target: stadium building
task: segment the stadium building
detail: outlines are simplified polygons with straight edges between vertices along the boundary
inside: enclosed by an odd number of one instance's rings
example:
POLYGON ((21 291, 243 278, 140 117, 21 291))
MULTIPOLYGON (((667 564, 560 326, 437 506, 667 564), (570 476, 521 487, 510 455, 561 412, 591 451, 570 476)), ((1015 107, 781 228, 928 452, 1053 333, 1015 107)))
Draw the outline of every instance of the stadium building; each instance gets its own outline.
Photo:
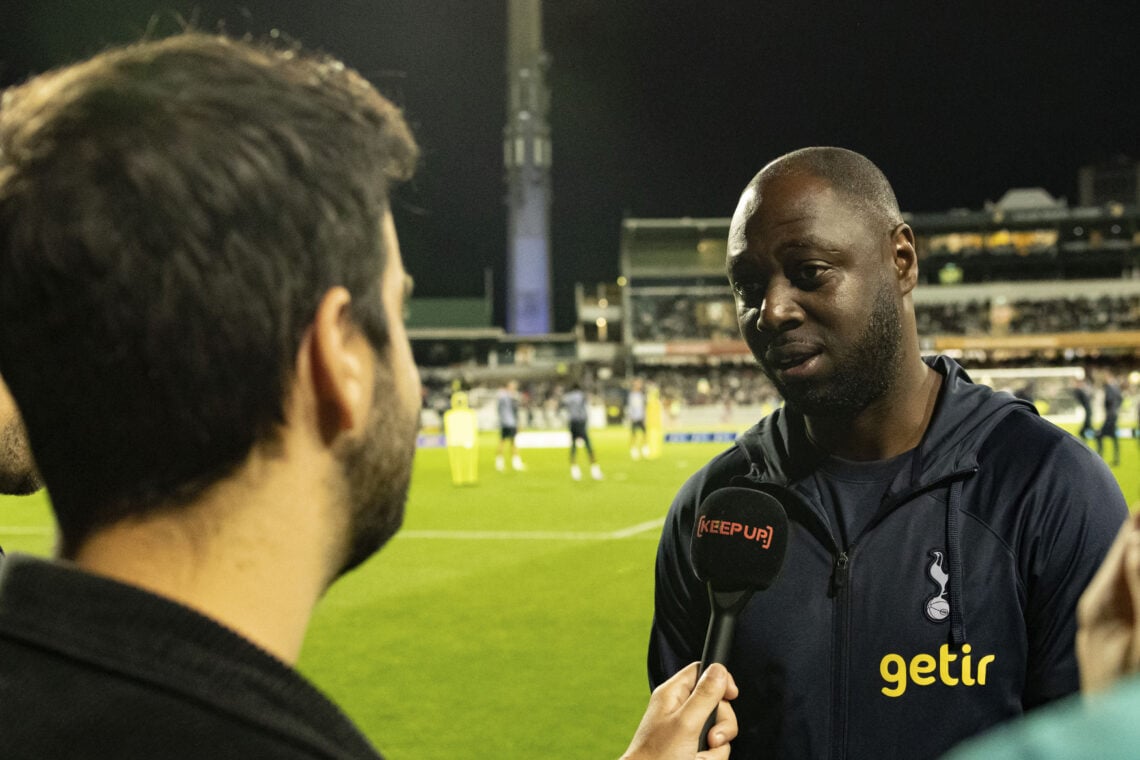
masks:
MULTIPOLYGON (((1072 206, 1039 188, 1015 189, 980 209, 903 214, 915 231, 920 262, 920 285, 914 296, 923 352, 954 355, 983 382, 1033 397, 1043 409, 1063 419, 1077 414, 1071 391, 1072 383, 1087 376, 1097 384, 1101 370, 1110 370, 1127 385, 1140 386, 1140 377, 1127 377, 1140 367, 1140 164, 1119 162, 1106 167, 1085 167, 1079 175, 1081 205, 1072 206)), ((576 323, 572 333, 514 336, 492 325, 491 283, 487 280, 482 297, 462 299, 412 299, 409 316, 410 338, 434 407, 444 405, 450 388, 476 387, 475 405, 489 403, 494 386, 508 378, 519 380, 541 404, 559 385, 578 380, 603 401, 608 419, 620 418, 622 380, 640 374, 658 383, 667 401, 711 409, 705 422, 754 417, 780 401, 756 366, 738 331, 734 305, 723 271, 729 218, 627 219, 623 221, 620 243, 620 276, 616 282, 576 287, 576 323)))

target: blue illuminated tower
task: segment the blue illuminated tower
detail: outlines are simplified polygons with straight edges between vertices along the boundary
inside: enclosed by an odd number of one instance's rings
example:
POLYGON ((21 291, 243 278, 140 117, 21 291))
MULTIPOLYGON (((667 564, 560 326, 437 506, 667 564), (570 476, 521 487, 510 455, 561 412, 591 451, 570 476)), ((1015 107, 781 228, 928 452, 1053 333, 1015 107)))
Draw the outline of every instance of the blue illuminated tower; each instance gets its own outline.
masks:
POLYGON ((507 329, 509 333, 529 335, 550 333, 552 328, 550 245, 549 233, 551 142, 547 118, 550 100, 544 74, 549 61, 542 44, 541 0, 508 0, 508 116, 504 134, 504 160, 506 169, 508 220, 507 329))

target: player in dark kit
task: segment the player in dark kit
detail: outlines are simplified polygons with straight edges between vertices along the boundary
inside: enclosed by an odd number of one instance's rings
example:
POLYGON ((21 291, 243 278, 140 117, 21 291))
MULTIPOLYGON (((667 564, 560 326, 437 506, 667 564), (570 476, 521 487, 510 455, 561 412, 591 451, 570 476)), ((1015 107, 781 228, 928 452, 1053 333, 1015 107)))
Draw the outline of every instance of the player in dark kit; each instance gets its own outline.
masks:
POLYGON ((1074 385, 1072 392, 1083 413, 1083 418, 1078 435, 1083 441, 1095 435, 1096 431, 1092 424, 1092 406, 1091 387, 1086 378, 1081 378, 1074 385))
POLYGON ((782 576, 741 612, 729 664, 742 691, 736 706, 741 728, 733 756, 748 758, 929 758, 943 753, 961 739, 1079 688, 1073 648, 1076 602, 1128 512, 1119 488, 1102 461, 1072 436, 1040 418, 1032 405, 972 383, 964 370, 948 357, 920 357, 912 294, 918 280, 916 243, 884 175, 863 155, 837 148, 809 148, 778 158, 763 169, 744 190, 730 227, 726 266, 742 336, 787 404, 750 429, 685 483, 669 511, 658 550, 654 620, 648 658, 650 681, 656 685, 702 652, 710 602, 689 561, 695 513, 709 493, 730 485, 766 490, 782 500, 792 527, 782 576))
POLYGON ((604 476, 596 460, 588 430, 588 399, 585 392, 576 382, 567 393, 562 396, 561 405, 566 411, 571 440, 570 451, 571 475, 573 480, 577 481, 581 479, 581 471, 577 461, 577 445, 580 440, 584 446, 590 463, 590 472, 594 480, 601 480, 604 476))
POLYGON ((1117 426, 1119 411, 1123 400, 1120 386, 1112 373, 1106 373, 1103 388, 1104 400, 1103 400, 1105 416, 1097 436, 1097 452, 1103 456, 1103 444, 1105 439, 1111 440, 1113 445, 1113 466, 1120 466, 1120 453, 1117 426))
POLYGON ((512 380, 499 390, 496 397, 496 404, 500 427, 500 440, 496 453, 495 464, 496 470, 501 472, 505 470, 505 450, 510 458, 513 470, 522 471, 526 469, 517 450, 515 439, 518 431, 519 417, 518 383, 512 380))

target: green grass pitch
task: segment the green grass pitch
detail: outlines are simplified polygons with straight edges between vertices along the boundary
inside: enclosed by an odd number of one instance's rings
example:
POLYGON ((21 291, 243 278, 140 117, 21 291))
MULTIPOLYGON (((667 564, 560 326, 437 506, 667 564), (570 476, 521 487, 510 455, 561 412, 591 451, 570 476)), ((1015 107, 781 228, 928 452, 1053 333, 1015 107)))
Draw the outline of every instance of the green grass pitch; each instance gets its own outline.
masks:
MULTIPOLYGON (((481 436, 480 483, 463 487, 452 486, 445 450, 427 449, 418 453, 404 529, 381 553, 333 587, 316 611, 299 667, 340 705, 389 758, 615 758, 626 746, 646 705, 645 651, 652 610, 653 561, 660 521, 675 491, 689 474, 723 448, 724 444, 671 444, 657 461, 630 461, 625 430, 613 428, 591 433, 606 480, 571 482, 565 450, 524 450, 528 471, 499 473, 492 468, 495 435, 481 436)), ((0 544, 9 550, 49 555, 53 538, 45 496, 0 498, 0 544)), ((1130 503, 1140 498, 1140 454, 1135 440, 1122 440, 1122 466, 1114 470, 1130 503)))

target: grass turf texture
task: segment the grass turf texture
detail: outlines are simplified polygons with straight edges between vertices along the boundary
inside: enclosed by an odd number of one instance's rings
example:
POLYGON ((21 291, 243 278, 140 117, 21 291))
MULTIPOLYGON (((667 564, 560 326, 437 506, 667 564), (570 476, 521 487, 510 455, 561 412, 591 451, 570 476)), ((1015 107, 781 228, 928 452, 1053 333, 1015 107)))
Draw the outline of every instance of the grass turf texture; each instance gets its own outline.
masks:
MULTIPOLYGON (((670 444, 658 461, 630 461, 625 431, 614 428, 591 433, 606 480, 572 482, 565 450, 524 450, 528 471, 499 473, 493 470, 494 435, 482 436, 479 485, 453 487, 445 450, 429 449, 418 453, 404 530, 378 555, 334 586, 315 612, 300 663, 300 669, 337 702, 389 758, 616 758, 631 737, 646 704, 645 647, 652 611, 653 563, 658 527, 612 536, 617 531, 661 519, 676 489, 690 473, 723 448, 723 444, 670 444)), ((8 550, 47 555, 51 546, 49 507, 43 493, 29 497, 0 497, 0 544, 8 550)), ((1122 466, 1113 470, 1130 502, 1140 497, 1140 454, 1135 440, 1122 440, 1122 466)))

